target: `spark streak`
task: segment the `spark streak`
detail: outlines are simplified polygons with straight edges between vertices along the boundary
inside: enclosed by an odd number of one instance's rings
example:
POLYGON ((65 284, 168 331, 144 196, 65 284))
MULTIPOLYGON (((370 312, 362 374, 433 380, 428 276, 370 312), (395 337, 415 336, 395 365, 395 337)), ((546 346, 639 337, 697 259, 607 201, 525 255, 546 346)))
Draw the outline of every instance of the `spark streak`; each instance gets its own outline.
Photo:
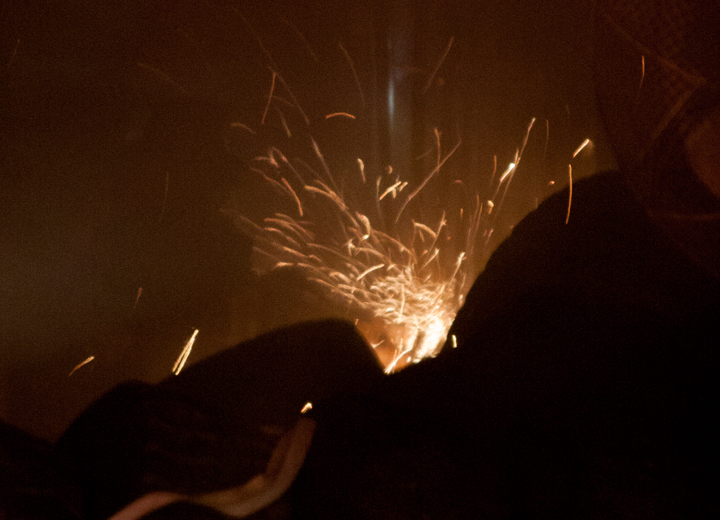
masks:
POLYGON ((134 303, 130 314, 131 317, 134 313, 140 298, 141 297, 143 288, 142 287, 138 287, 138 289, 134 303))
POLYGON ((299 216, 303 217, 303 210, 301 202, 297 194, 290 185, 287 180, 283 177, 281 180, 283 184, 291 194, 297 203, 299 216))
POLYGON ((335 112, 326 115, 325 118, 328 119, 336 117, 344 117, 355 120, 355 116, 349 113, 345 112, 335 112))
POLYGON ((272 100, 275 86, 275 82, 277 75, 275 71, 272 71, 272 76, 270 90, 267 103, 264 110, 261 120, 261 125, 265 124, 266 117, 272 100))
POLYGON ((198 329, 195 329, 192 335, 185 345, 179 357, 175 363, 173 367, 172 371, 175 375, 179 375, 185 364, 191 352, 194 343, 199 331, 198 329))
POLYGON ((353 62, 349 54, 345 48, 342 43, 338 43, 338 46, 344 55, 350 67, 355 81, 359 96, 360 104, 361 111, 364 111, 365 103, 365 99, 363 90, 356 70, 353 62))
POLYGON ((68 377, 72 376, 77 370, 95 359, 94 356, 89 356, 89 357, 74 367, 70 373, 69 372, 68 377))
POLYGON ((451 37, 444 52, 443 53, 439 61, 433 70, 427 81, 425 86, 423 89, 422 93, 425 94, 432 84, 434 78, 441 66, 448 54, 454 41, 454 37, 451 37))
POLYGON ((238 122, 234 122, 229 125, 233 128, 241 128, 246 131, 252 135, 257 135, 257 132, 244 123, 238 122))
POLYGON ((569 187, 568 207, 567 214, 565 222, 566 226, 568 224, 570 215, 572 199, 572 169, 571 165, 567 165, 569 166, 569 184, 568 189, 569 187))
POLYGON ((438 162, 437 166, 430 172, 419 186, 410 194, 401 207, 400 211, 399 211, 395 220, 396 224, 399 221, 400 217, 407 205, 426 185, 435 174, 440 171, 441 168, 445 163, 455 152, 459 147, 462 141, 458 141, 456 145, 453 148, 442 160, 438 162))
POLYGON ((591 142, 589 138, 586 138, 583 142, 575 151, 572 156, 574 158, 591 142))
POLYGON ((141 62, 137 62, 136 65, 140 68, 146 70, 150 72, 163 81, 172 86, 178 91, 185 95, 189 95, 186 89, 176 81, 168 75, 162 71, 157 68, 145 63, 141 62))

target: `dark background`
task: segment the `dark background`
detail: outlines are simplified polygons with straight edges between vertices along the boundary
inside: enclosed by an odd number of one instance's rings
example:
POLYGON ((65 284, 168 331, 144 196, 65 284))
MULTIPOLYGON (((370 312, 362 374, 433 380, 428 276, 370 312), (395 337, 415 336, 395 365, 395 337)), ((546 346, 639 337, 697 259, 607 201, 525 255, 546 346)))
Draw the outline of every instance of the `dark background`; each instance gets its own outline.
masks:
POLYGON ((46 438, 55 438, 84 406, 118 382, 131 377, 154 381, 166 376, 195 327, 200 330, 190 363, 259 332, 285 323, 333 313, 295 279, 259 279, 250 271, 250 242, 221 210, 230 206, 257 220, 271 213, 276 199, 247 166, 272 143, 280 143, 299 155, 307 153, 310 134, 318 141, 338 178, 350 173, 358 156, 375 175, 389 165, 416 184, 430 168, 422 153, 433 147, 433 128, 441 131, 443 151, 462 139, 461 147, 408 211, 422 221, 433 222, 441 208, 459 206, 472 193, 488 199, 495 155, 500 171, 511 161, 531 118, 538 118, 490 244, 475 260, 477 270, 500 238, 543 198, 566 182, 573 151, 588 136, 595 145, 572 161, 574 179, 611 164, 602 142, 592 94, 592 1, 562 0, 535 2, 518 0, 318 1, 118 1, 67 0, 38 3, 4 0, 0 8, 0 417, 46 438), (276 98, 261 126, 273 69, 288 87, 276 82, 276 98), (289 140, 282 130, 281 115, 297 134, 289 140), (351 112, 357 119, 324 117, 331 112, 351 112), (90 355, 96 358, 69 377, 72 368, 90 355), (436 73, 432 74, 452 37, 452 46, 436 73), (290 90, 307 119, 293 106, 290 90), (462 194, 452 181, 462 179, 462 194))

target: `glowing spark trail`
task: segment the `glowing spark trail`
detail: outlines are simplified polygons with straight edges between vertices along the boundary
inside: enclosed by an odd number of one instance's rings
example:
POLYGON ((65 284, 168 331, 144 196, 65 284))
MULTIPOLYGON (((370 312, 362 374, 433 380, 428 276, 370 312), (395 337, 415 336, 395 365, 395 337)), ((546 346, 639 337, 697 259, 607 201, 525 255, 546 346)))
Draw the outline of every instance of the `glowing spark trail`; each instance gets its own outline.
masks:
POLYGON ((87 364, 95 359, 94 356, 90 356, 82 362, 75 366, 72 370, 68 375, 68 377, 72 376, 78 369, 87 364))
POLYGON ((250 133, 252 135, 257 135, 257 132, 246 125, 240 122, 234 122, 229 125, 233 128, 241 128, 246 131, 250 133))
POLYGON ((360 173, 362 180, 363 184, 367 183, 366 182, 366 180, 364 168, 364 163, 359 157, 357 160, 359 167, 360 173))
POLYGON ((365 99, 362 87, 356 70, 352 60, 349 54, 345 48, 342 43, 338 43, 338 46, 342 52, 350 67, 355 81, 359 96, 360 104, 361 111, 363 111, 365 106, 365 99))
POLYGON ((175 363, 173 367, 172 371, 175 375, 179 375, 185 364, 190 354, 199 330, 196 328, 191 337, 186 344, 183 349, 179 357, 175 363))
POLYGON ((150 72, 168 84, 174 87, 178 91, 185 95, 189 95, 186 89, 182 86, 176 81, 162 71, 148 64, 141 62, 137 62, 136 65, 140 68, 146 70, 150 72))
POLYGON ((425 86, 423 89, 422 93, 425 94, 432 84, 434 78, 441 66, 448 54, 454 41, 454 37, 451 37, 446 48, 441 57, 439 61, 433 70, 427 81, 425 86))
POLYGON ((138 287, 138 289, 134 303, 130 314, 131 317, 134 313, 140 298, 142 294, 142 287, 138 287))
POLYGON ((586 138, 581 144, 575 151, 572 156, 574 158, 591 142, 589 138, 586 138))
POLYGON ((264 125, 268 110, 269 110, 270 104, 273 98, 273 96, 277 74, 273 70, 272 75, 271 85, 267 103, 265 107, 261 121, 261 125, 264 125))
POLYGON ((458 142, 454 147, 442 160, 438 162, 437 166, 429 173, 421 184, 410 194, 401 207, 396 217, 395 221, 398 222, 400 217, 407 205, 426 185, 435 174, 440 171, 440 169, 445 163, 455 152, 459 147, 461 143, 459 140, 458 142))
POLYGON ((514 163, 510 163, 507 168, 505 172, 500 176, 499 180, 499 184, 503 184, 504 182, 507 178, 513 171, 516 166, 516 164, 514 163))
POLYGON ((572 166, 568 164, 569 168, 569 184, 568 189, 569 187, 568 207, 567 214, 565 222, 566 226, 568 224, 570 215, 572 199, 572 166))
POLYGON ((355 116, 349 113, 345 112, 336 112, 325 115, 325 118, 328 119, 335 117, 345 117, 351 119, 356 119, 355 116))

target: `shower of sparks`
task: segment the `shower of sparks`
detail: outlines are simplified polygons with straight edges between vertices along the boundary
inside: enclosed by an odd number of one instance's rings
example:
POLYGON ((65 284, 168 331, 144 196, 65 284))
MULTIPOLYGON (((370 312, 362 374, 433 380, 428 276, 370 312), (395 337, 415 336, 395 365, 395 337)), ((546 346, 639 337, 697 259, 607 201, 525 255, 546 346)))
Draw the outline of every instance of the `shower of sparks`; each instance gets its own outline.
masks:
POLYGON ((94 356, 89 356, 89 357, 74 367, 70 373, 69 372, 68 377, 72 376, 76 371, 85 365, 89 363, 95 359, 94 356))
MULTIPOLYGON (((362 158, 357 158, 358 176, 334 175, 317 142, 304 130, 293 136, 288 125, 289 120, 276 108, 287 138, 308 140, 312 148, 304 147, 305 157, 287 157, 274 143, 266 144, 265 152, 251 160, 250 170, 259 175, 278 195, 278 202, 284 209, 258 222, 247 218, 241 210, 233 212, 237 223, 254 241, 254 265, 260 274, 283 268, 297 268, 354 321, 389 372, 438 353, 446 341, 448 331, 476 274, 474 258, 488 244, 503 201, 517 169, 535 119, 530 122, 522 146, 516 151, 514 160, 498 178, 497 157, 490 185, 495 194, 488 200, 475 195, 459 211, 460 219, 449 225, 446 211, 434 222, 421 222, 411 218, 410 204, 429 184, 434 183, 462 143, 458 140, 446 151, 442 145, 441 132, 434 130, 435 144, 427 154, 435 152, 435 165, 418 185, 405 181, 388 165, 369 172, 362 158)), ((307 130, 312 124, 265 47, 259 42, 270 63, 271 86, 259 126, 267 126, 269 106, 277 102, 301 116, 307 130)), ((355 124, 362 123, 352 113, 331 110, 323 119, 343 118, 355 124)), ((364 98, 350 54, 340 45, 358 87, 361 112, 364 98)), ((452 47, 452 37, 428 79, 428 88, 452 47)), ((244 124, 234 123, 254 137, 260 133, 244 124)))
POLYGON ((365 214, 351 209, 339 194, 318 178, 311 184, 305 184, 303 195, 317 195, 327 200, 327 205, 338 218, 339 233, 334 239, 314 233, 309 222, 299 220, 289 215, 279 213, 265 219, 263 228, 240 216, 239 221, 256 237, 256 252, 270 259, 272 268, 295 266, 303 270, 309 280, 327 289, 331 298, 357 310, 362 314, 380 318, 386 327, 381 338, 371 342, 375 348, 388 341, 396 354, 388 367, 391 371, 402 357, 409 356, 413 361, 434 354, 442 343, 461 303, 466 273, 463 254, 458 255, 451 273, 443 273, 440 265, 438 235, 446 223, 443 217, 435 231, 415 221, 411 240, 406 244, 375 228, 365 214))
MULTIPOLYGON (((235 214, 237 224, 254 239, 255 265, 260 273, 287 267, 299 268, 311 282, 324 289, 329 298, 347 309, 349 319, 360 319, 358 326, 372 347, 387 354, 383 362, 388 372, 439 353, 473 276, 471 258, 478 236, 489 237, 497 215, 493 213, 493 200, 482 201, 477 195, 462 222, 464 231, 449 233, 445 212, 436 223, 426 224, 407 217, 399 219, 410 202, 442 168, 459 146, 459 141, 447 154, 438 157, 437 165, 417 187, 412 188, 388 167, 373 182, 368 180, 362 159, 357 160, 363 190, 374 190, 374 201, 378 216, 386 213, 386 205, 402 195, 406 186, 410 193, 401 202, 395 217, 396 229, 407 229, 403 239, 386 232, 378 219, 343 195, 317 143, 311 139, 316 168, 305 161, 288 159, 278 148, 270 147, 266 155, 255 157, 252 170, 260 174, 286 201, 294 201, 295 212, 278 212, 257 224, 240 213, 235 214)), ((515 154, 515 160, 497 180, 494 197, 503 197, 520 160, 522 149, 515 154)))
POLYGON ((185 345, 179 357, 175 363, 173 367, 172 371, 175 375, 179 375, 183 368, 191 352, 194 343, 199 331, 198 329, 195 329, 192 335, 185 345))

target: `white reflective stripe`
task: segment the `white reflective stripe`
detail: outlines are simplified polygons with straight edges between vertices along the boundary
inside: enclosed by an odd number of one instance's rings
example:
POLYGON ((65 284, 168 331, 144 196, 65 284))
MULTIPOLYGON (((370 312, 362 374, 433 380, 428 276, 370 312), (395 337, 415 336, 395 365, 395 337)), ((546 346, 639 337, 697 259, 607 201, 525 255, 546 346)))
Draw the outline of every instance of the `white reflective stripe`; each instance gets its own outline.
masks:
POLYGON ((248 516, 266 507, 281 497, 290 487, 301 469, 310 446, 317 425, 314 420, 304 417, 299 419, 294 428, 283 436, 273 453, 265 473, 257 476, 241 487, 204 495, 194 502, 211 507, 227 515, 239 518, 248 516))
POLYGON ((315 420, 302 417, 293 428, 283 436, 274 450, 265 472, 256 476, 241 486, 197 496, 184 495, 168 492, 155 492, 147 494, 134 501, 112 516, 109 520, 137 520, 154 511, 173 503, 184 501, 210 507, 235 518, 244 518, 266 507, 281 497, 290 487, 300 471, 310 446, 316 427, 315 420))
POLYGON ((183 500, 183 496, 176 493, 164 492, 154 492, 145 495, 134 501, 118 512, 113 515, 109 520, 136 520, 150 513, 167 505, 183 500))

